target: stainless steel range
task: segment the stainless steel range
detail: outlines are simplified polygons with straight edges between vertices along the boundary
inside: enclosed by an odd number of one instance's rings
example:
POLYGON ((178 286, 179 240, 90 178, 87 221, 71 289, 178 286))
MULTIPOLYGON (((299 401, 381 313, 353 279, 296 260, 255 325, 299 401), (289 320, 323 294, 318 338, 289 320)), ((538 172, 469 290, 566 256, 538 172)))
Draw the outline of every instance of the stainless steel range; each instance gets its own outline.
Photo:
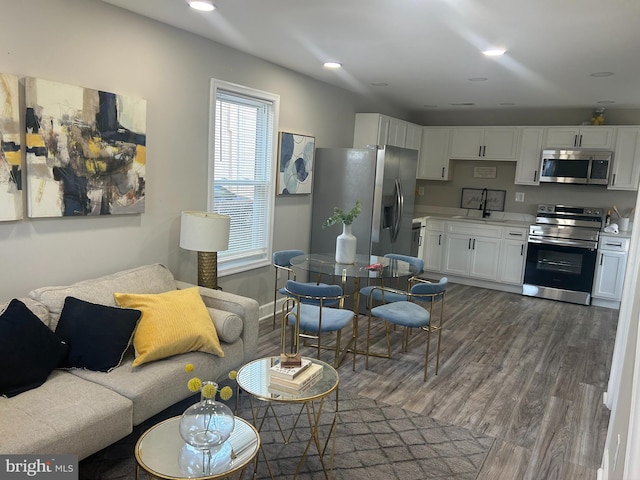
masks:
POLYGON ((603 225, 603 208, 596 208, 543 204, 538 206, 536 223, 529 226, 528 247, 522 295, 538 297, 586 305, 590 305, 592 287, 595 271, 599 233, 603 225))

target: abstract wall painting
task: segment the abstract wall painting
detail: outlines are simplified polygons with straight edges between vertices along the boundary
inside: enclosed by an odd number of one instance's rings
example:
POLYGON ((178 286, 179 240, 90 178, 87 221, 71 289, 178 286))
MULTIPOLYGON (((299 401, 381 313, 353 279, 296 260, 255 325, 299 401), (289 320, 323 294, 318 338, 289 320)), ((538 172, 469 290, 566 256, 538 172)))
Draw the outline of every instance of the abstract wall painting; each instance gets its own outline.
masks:
POLYGON ((0 221, 6 221, 19 220, 23 218, 23 203, 20 133, 19 81, 18 77, 10 74, 0 74, 0 221))
POLYGON ((146 100, 36 78, 25 78, 26 126, 26 164, 28 217, 92 216, 143 213, 145 205, 146 161, 146 100))
POLYGON ((315 137, 307 136, 284 132, 280 132, 279 137, 279 155, 277 187, 277 195, 284 195, 308 194, 312 193, 313 178, 312 178, 315 149, 315 137))

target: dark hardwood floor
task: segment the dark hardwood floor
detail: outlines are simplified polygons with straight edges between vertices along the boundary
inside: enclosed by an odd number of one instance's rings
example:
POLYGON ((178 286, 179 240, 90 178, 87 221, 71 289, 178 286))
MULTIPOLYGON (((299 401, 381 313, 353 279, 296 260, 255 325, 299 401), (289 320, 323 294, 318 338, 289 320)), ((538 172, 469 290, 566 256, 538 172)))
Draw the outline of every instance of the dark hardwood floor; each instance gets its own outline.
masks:
MULTIPOLYGON (((358 357, 354 372, 350 357, 340 366, 341 386, 362 395, 430 416, 438 420, 487 434, 496 439, 477 478, 483 480, 596 479, 596 472, 600 465, 610 411, 603 404, 603 393, 606 389, 614 342, 618 311, 592 306, 582 306, 450 283, 446 296, 439 375, 435 375, 435 341, 433 337, 427 383, 423 382, 423 371, 426 333, 413 332, 408 353, 400 353, 400 330, 392 333, 392 359, 372 358, 366 371, 364 357, 358 357)), ((269 320, 261 323, 259 355, 274 355, 280 352, 280 333, 269 320)), ((365 347, 366 317, 360 316, 359 348, 365 347)), ((381 323, 377 322, 374 334, 382 343, 383 333, 381 323)), ((321 358, 331 363, 333 352, 323 350, 321 358)), ((310 348, 304 348, 303 355, 316 355, 310 348)))

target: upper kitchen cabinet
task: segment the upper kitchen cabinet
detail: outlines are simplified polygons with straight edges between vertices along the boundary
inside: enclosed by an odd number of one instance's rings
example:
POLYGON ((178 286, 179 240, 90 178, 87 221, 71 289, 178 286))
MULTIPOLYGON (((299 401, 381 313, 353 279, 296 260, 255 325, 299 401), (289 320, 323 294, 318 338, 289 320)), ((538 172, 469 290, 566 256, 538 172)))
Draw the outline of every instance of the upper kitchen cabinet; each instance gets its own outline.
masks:
POLYGON ((616 143, 614 151, 613 166, 608 187, 611 190, 637 190, 640 178, 640 127, 622 127, 617 127, 616 143))
POLYGON ((376 113, 356 113, 353 147, 358 148, 364 148, 370 145, 389 145, 418 150, 420 146, 421 127, 406 121, 376 113))
POLYGON ((406 122, 406 133, 405 148, 407 148, 420 151, 421 146, 422 130, 422 126, 406 122))
POLYGON ((539 170, 541 162, 541 152, 543 148, 543 144, 545 129, 538 127, 522 127, 520 134, 520 147, 516 166, 515 181, 516 184, 530 185, 539 185, 539 170))
POLYGON ((449 157, 452 159, 473 159, 500 160, 515 161, 517 157, 519 127, 488 127, 484 128, 468 127, 453 127, 452 132, 451 147, 449 157))
POLYGON ((615 134, 616 130, 615 127, 591 126, 574 127, 569 126, 565 127, 548 127, 544 148, 579 148, 612 149, 614 145, 615 134))
POLYGON ((447 127, 442 128, 438 127, 424 127, 422 130, 422 137, 418 166, 417 179, 442 180, 449 180, 449 146, 451 129, 447 127))

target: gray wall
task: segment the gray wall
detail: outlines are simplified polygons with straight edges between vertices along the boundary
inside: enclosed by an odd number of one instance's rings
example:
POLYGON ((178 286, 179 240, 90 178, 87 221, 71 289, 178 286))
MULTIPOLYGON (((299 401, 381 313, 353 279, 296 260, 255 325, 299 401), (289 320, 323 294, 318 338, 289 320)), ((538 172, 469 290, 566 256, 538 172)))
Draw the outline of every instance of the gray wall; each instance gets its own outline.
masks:
MULTIPOLYGON (((39 286, 64 284, 148 263, 160 262, 167 265, 178 279, 196 283, 196 254, 178 248, 181 210, 204 210, 207 206, 207 145, 210 78, 217 78, 281 95, 280 130, 315 136, 317 146, 348 146, 352 144, 355 112, 370 109, 398 116, 404 113, 344 90, 333 87, 199 37, 96 0, 0 0, 3 22, 0 37, 3 72, 42 78, 144 98, 147 102, 147 171, 146 212, 140 215, 91 218, 29 219, 0 223, 1 254, 0 301, 22 295, 39 286)), ((310 197, 276 198, 274 248, 309 248, 310 197)), ((222 278, 219 283, 226 290, 255 298, 262 304, 270 302, 273 271, 266 267, 259 270, 222 278)))

